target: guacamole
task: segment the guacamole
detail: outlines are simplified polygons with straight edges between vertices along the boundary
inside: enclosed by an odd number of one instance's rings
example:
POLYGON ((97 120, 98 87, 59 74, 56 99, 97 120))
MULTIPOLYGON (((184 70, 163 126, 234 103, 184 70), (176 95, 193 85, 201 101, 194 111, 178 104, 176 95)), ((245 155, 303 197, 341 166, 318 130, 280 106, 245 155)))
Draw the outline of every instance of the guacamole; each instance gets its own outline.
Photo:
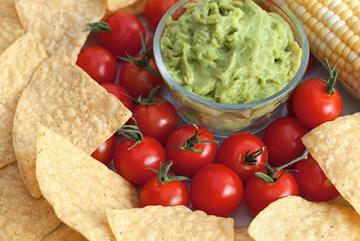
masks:
POLYGON ((220 103, 249 103, 259 101, 273 95, 278 92, 290 82, 299 68, 302 53, 287 22, 279 14, 266 12, 254 2, 250 0, 241 1, 237 0, 202 0, 192 2, 186 5, 184 13, 176 20, 169 20, 161 40, 161 50, 165 65, 174 79, 186 89, 203 98, 220 103))

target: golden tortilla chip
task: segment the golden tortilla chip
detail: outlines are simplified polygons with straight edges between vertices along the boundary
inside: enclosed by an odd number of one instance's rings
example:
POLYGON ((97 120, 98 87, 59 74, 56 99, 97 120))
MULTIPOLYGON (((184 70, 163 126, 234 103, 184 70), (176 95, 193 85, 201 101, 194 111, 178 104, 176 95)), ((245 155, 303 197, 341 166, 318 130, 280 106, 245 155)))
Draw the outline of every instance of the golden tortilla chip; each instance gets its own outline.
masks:
POLYGON ((298 241, 302 240, 311 241, 316 241, 320 240, 329 241, 355 241, 360 240, 360 216, 351 208, 332 205, 325 203, 315 203, 307 201, 300 197, 290 196, 274 202, 257 215, 251 223, 248 231, 251 237, 258 241, 298 241))
POLYGON ((86 241, 86 239, 80 234, 75 231, 64 224, 61 224, 58 228, 47 236, 45 238, 43 241, 86 241))
POLYGON ((24 34, 24 31, 22 27, 15 8, 14 2, 9 0, 0 0, 0 54, 9 46, 19 37, 24 34))
POLYGON ((303 143, 318 163, 326 175, 345 199, 354 207, 356 211, 360 214, 360 154, 359 150, 360 142, 360 113, 338 118, 334 121, 328 122, 314 129, 302 138, 303 143))
POLYGON ((97 22, 101 20, 105 13, 105 5, 102 0, 20 0, 16 0, 16 8, 18 12, 21 23, 26 31, 34 33, 41 41, 45 47, 49 55, 60 54, 67 56, 75 64, 79 52, 86 40, 89 33, 87 30, 88 23, 97 22))
POLYGON ((107 4, 107 10, 111 12, 114 12, 133 4, 134 3, 139 0, 106 0, 107 4))
POLYGON ((56 216, 51 206, 43 198, 39 199, 33 199, 29 194, 23 184, 16 164, 14 163, 4 168, 0 169, 0 240, 5 241, 24 241, 41 240, 49 233, 55 229, 60 224, 60 220, 56 216))
POLYGON ((145 6, 148 0, 139 0, 137 1, 131 5, 121 9, 119 11, 130 13, 136 15, 142 14, 144 11, 145 6))
POLYGON ((26 186, 30 192, 35 198, 41 195, 36 179, 35 171, 36 149, 36 139, 39 127, 43 125, 55 131, 71 141, 75 145, 89 154, 105 141, 130 118, 131 112, 124 107, 122 103, 93 80, 80 68, 71 64, 65 56, 53 56, 44 62, 35 72, 31 82, 25 90, 19 101, 16 111, 13 130, 13 141, 15 154, 20 168, 20 172, 26 186))
POLYGON ((230 218, 222 218, 214 216, 210 216, 201 211, 192 211, 186 207, 182 206, 163 207, 161 206, 149 206, 144 208, 121 210, 108 210, 107 215, 110 226, 112 231, 115 236, 117 241, 132 241, 136 240, 157 241, 161 240, 164 241, 224 241, 234 240, 234 221, 230 218))
POLYGON ((36 166, 36 173, 41 191, 44 196, 53 207, 58 217, 70 227, 82 234, 84 237, 92 241, 107 241, 111 240, 112 236, 106 217, 106 210, 111 209, 119 209, 136 207, 138 202, 136 189, 119 175, 110 170, 104 165, 76 147, 67 140, 46 128, 42 127, 38 139, 38 154, 36 166))
POLYGON ((19 38, 0 55, 0 168, 12 162, 16 161, 13 151, 12 138, 12 130, 15 111, 18 100, 23 91, 28 84, 35 70, 47 56, 43 47, 32 34, 28 33, 19 38))
POLYGON ((235 228, 235 237, 234 241, 253 241, 253 239, 249 236, 248 231, 248 227, 244 227, 242 228, 235 228))

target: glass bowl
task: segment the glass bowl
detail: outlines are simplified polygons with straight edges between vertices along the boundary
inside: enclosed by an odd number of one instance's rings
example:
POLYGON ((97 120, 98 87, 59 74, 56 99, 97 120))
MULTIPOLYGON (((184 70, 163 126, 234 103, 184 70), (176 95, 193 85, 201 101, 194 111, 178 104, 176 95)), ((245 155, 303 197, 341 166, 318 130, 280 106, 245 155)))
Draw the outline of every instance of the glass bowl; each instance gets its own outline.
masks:
POLYGON ((258 132, 264 129, 274 118, 278 117, 284 105, 294 89, 302 79, 307 67, 309 55, 309 46, 306 34, 300 22, 281 0, 254 0, 258 5, 267 11, 276 12, 285 19, 292 29, 295 39, 302 50, 302 57, 299 69, 292 80, 279 92, 267 98, 260 101, 247 104, 227 104, 219 103, 207 100, 196 95, 187 90, 172 78, 165 65, 162 57, 160 41, 165 29, 168 19, 175 14, 180 12, 188 2, 198 1, 200 0, 180 1, 176 4, 166 13, 157 27, 154 39, 154 56, 159 70, 164 79, 173 104, 174 104, 179 114, 184 121, 189 124, 195 124, 204 126, 210 129, 217 137, 227 137, 235 132, 244 131, 254 133, 258 132))

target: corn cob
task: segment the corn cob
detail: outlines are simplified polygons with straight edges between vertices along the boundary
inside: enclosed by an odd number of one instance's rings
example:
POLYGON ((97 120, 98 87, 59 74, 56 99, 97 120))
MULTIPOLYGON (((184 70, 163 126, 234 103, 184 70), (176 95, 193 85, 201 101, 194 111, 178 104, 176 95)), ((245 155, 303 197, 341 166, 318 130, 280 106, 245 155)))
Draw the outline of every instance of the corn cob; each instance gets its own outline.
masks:
POLYGON ((360 99, 360 9, 360 0, 285 0, 288 6, 297 16, 303 24, 305 30, 308 36, 312 53, 316 56, 319 61, 325 63, 326 58, 332 66, 336 65, 341 81, 347 90, 360 99))

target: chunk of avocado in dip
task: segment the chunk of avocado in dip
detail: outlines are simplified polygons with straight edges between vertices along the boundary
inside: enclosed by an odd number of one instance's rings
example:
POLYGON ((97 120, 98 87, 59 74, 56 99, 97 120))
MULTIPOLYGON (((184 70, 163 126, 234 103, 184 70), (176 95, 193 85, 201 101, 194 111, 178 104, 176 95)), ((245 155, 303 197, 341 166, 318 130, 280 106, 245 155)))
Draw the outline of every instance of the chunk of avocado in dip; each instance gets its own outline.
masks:
POLYGON ((176 20, 170 20, 161 39, 161 51, 164 62, 171 76, 186 89, 203 98, 220 103, 249 103, 259 101, 275 94, 285 87, 293 78, 299 68, 302 52, 296 41, 289 25, 281 16, 276 13, 267 12, 251 0, 200 0, 188 3, 185 7, 185 12, 176 20))

